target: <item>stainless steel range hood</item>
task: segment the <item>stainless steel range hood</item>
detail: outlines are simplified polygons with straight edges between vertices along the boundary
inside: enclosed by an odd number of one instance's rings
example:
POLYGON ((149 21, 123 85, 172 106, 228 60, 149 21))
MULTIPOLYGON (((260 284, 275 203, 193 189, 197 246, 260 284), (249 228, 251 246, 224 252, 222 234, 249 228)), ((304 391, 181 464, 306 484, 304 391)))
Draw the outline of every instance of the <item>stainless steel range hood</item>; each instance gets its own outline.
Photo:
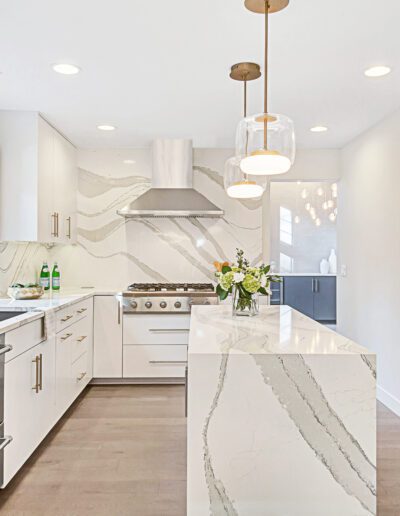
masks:
POLYGON ((154 141, 152 149, 153 165, 152 188, 123 208, 117 211, 119 215, 130 218, 151 217, 206 217, 211 218, 224 216, 224 212, 193 188, 192 149, 192 140, 172 139, 160 139, 154 141))

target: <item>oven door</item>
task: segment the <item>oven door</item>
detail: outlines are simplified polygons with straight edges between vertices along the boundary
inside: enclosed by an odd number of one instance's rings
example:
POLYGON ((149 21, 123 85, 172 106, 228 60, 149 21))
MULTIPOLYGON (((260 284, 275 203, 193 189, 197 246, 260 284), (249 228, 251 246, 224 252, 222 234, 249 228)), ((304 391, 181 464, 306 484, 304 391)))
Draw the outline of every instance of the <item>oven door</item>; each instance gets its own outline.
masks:
POLYGON ((4 436, 4 385, 5 363, 5 356, 8 351, 11 351, 12 347, 4 345, 4 333, 0 338, 0 486, 3 485, 4 477, 4 450, 7 445, 12 441, 12 436, 4 436))

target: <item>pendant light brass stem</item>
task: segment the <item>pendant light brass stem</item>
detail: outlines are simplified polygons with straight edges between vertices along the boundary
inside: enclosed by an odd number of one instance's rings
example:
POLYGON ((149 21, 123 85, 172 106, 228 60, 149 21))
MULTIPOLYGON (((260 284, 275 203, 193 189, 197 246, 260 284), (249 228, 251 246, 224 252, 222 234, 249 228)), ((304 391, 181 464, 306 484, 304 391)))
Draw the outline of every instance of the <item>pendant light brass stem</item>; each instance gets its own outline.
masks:
POLYGON ((268 41, 269 19, 269 4, 268 0, 265 0, 265 12, 264 16, 265 26, 265 35, 264 58, 264 116, 265 114, 264 123, 264 149, 267 150, 267 145, 268 141, 267 136, 268 126, 267 128, 268 121, 268 117, 266 116, 268 113, 268 41))
POLYGON ((247 115, 247 79, 244 79, 244 119, 247 115))

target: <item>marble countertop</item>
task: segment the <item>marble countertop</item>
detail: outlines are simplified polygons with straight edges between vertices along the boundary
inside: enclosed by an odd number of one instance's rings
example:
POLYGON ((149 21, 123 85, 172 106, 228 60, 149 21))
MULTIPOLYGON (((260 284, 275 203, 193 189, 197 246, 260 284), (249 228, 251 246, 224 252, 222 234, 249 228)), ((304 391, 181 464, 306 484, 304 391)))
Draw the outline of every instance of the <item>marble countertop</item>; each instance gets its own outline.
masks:
POLYGON ((344 354, 369 355, 374 355, 372 352, 287 306, 260 306, 260 315, 253 317, 232 317, 230 304, 217 306, 192 306, 189 346, 189 354, 267 354, 340 355, 344 354))
POLYGON ((309 277, 307 276, 314 277, 318 277, 318 276, 322 277, 327 276, 335 277, 338 275, 330 273, 324 274, 317 272, 311 273, 313 272, 299 273, 277 272, 273 271, 275 272, 271 272, 271 274, 275 274, 281 276, 290 276, 309 277))
POLYGON ((65 288, 58 292, 53 292, 45 293, 42 298, 35 300, 14 300, 8 297, 0 298, 0 311, 15 312, 22 312, 21 314, 6 320, 0 322, 0 334, 10 331, 44 316, 47 311, 57 311, 67 307, 77 302, 87 299, 96 295, 117 295, 118 291, 109 289, 99 288, 65 288))

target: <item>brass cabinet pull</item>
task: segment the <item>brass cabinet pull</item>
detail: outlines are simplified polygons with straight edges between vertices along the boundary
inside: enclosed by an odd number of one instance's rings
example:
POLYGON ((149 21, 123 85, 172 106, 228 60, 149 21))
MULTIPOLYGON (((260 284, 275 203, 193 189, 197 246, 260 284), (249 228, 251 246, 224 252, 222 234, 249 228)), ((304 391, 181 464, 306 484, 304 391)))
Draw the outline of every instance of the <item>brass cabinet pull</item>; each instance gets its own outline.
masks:
POLYGON ((56 212, 55 212, 51 215, 52 223, 52 227, 51 236, 57 237, 56 222, 56 212))
POLYGON ((10 345, 7 345, 1 348, 0 349, 0 356, 12 350, 14 348, 10 345))
POLYGON ((87 338, 87 336, 85 335, 83 336, 82 336, 76 340, 79 342, 81 342, 87 338))
POLYGON ((43 357, 41 353, 39 356, 39 390, 42 390, 43 386, 43 357))
POLYGON ((83 308, 78 310, 77 311, 78 314, 84 313, 87 309, 88 308, 83 308))
POLYGON ((121 322, 121 303, 122 302, 118 301, 118 323, 120 326, 121 322))
POLYGON ((59 215, 60 214, 56 213, 56 236, 59 237, 59 215))
POLYGON ((65 334, 65 336, 61 337, 61 340, 65 340, 69 338, 71 335, 72 337, 72 333, 69 333, 65 334))
POLYGON ((39 365, 40 357, 38 356, 37 355, 33 361, 32 359, 32 363, 36 363, 35 364, 36 382, 34 387, 32 387, 33 391, 34 389, 36 393, 39 393, 40 384, 39 383, 39 365))
POLYGON ((87 374, 86 372, 82 372, 77 378, 77 381, 81 381, 86 375, 87 374))
POLYGON ((73 317, 73 315, 67 315, 66 317, 61 319, 62 322, 66 322, 67 321, 73 317))
POLYGON ((71 236, 71 218, 70 216, 66 219, 68 223, 68 230, 66 235, 70 240, 71 236))

